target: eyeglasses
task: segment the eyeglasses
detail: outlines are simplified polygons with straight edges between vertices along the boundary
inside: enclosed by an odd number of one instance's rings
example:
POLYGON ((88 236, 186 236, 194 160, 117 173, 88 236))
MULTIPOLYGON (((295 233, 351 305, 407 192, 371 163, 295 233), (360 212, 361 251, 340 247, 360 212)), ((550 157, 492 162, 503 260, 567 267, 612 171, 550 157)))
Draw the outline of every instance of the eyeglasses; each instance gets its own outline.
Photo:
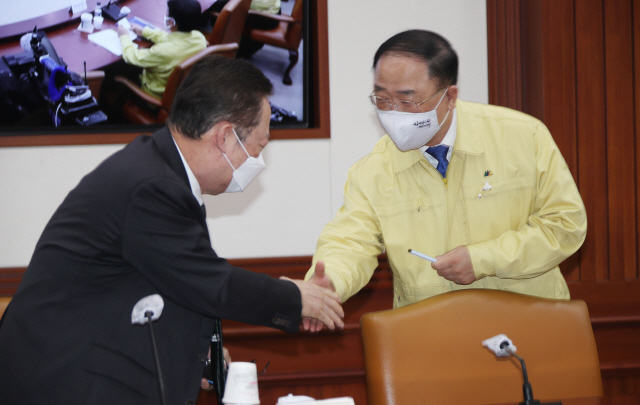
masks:
POLYGON ((386 98, 377 96, 373 92, 369 97, 373 105, 375 105, 379 109, 383 111, 388 111, 392 109, 399 111, 406 111, 404 112, 415 111, 421 105, 430 100, 440 93, 449 87, 445 87, 434 94, 428 98, 420 102, 417 102, 405 100, 399 100, 396 102, 386 98))

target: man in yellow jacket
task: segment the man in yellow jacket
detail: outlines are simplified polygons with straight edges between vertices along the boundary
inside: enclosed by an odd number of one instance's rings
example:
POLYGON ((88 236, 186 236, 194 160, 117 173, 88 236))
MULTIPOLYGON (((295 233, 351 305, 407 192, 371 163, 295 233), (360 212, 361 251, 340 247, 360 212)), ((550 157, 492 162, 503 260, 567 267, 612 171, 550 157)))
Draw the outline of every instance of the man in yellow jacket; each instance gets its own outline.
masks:
POLYGON ((387 133, 369 154, 351 167, 344 193, 344 205, 321 233, 308 277, 321 285, 333 287, 345 301, 368 283, 378 263, 377 256, 386 251, 394 278, 394 307, 400 307, 444 292, 467 288, 498 289, 551 298, 569 298, 569 291, 558 264, 576 251, 584 241, 587 226, 585 208, 571 173, 546 126, 535 118, 510 109, 459 100, 457 82, 458 58, 446 39, 430 31, 412 30, 395 35, 380 46, 374 58, 374 90, 370 98, 387 133), (431 262, 409 253, 409 248, 436 258, 431 262))
POLYGON ((194 0, 169 0, 167 4, 168 13, 165 19, 166 28, 171 30, 170 32, 157 28, 145 27, 135 24, 131 25, 132 30, 138 35, 147 39, 155 44, 148 48, 138 49, 131 39, 127 29, 122 24, 118 28, 118 33, 122 49, 122 57, 127 64, 143 68, 140 78, 141 86, 145 92, 158 97, 162 97, 169 78, 175 66, 207 47, 207 42, 203 34, 197 30, 200 19, 200 4, 194 0))

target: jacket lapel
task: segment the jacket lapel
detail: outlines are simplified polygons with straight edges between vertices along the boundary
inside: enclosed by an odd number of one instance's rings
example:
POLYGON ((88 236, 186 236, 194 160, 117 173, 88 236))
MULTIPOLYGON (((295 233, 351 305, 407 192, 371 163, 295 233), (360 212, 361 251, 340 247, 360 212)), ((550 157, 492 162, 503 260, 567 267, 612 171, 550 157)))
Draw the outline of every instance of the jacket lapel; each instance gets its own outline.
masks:
POLYGON ((152 138, 161 155, 173 171, 183 180, 186 185, 190 188, 188 177, 183 163, 169 129, 167 127, 163 127, 152 135, 152 138))
MULTIPOLYGON (((175 143, 172 137, 171 133, 167 127, 163 127, 152 135, 152 139, 157 147, 160 154, 168 165, 178 176, 184 183, 187 188, 191 191, 191 187, 189 182, 187 173, 175 143)), ((204 210, 200 207, 197 211, 206 230, 206 215, 204 210)), ((197 203, 194 196, 194 201, 197 203)))

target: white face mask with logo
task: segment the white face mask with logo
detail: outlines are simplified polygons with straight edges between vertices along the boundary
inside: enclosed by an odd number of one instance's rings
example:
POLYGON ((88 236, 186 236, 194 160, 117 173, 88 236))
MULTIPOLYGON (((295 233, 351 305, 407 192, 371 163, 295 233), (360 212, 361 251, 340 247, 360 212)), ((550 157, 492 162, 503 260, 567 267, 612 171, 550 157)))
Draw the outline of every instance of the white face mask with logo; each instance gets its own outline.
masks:
POLYGON ((234 168, 224 152, 223 155, 234 171, 231 181, 224 193, 241 192, 251 183, 251 181, 266 167, 261 152, 258 158, 253 157, 249 155, 238 136, 233 128, 232 129, 234 134, 248 157, 238 168, 234 168))
MULTIPOLYGON (((444 92, 435 108, 431 111, 419 113, 412 113, 393 110, 384 111, 376 109, 378 117, 383 127, 399 149, 404 152, 413 149, 419 148, 427 144, 441 128, 437 118, 437 109, 447 93, 447 88, 444 92)), ((443 120, 445 122, 449 114, 449 109, 443 120)))

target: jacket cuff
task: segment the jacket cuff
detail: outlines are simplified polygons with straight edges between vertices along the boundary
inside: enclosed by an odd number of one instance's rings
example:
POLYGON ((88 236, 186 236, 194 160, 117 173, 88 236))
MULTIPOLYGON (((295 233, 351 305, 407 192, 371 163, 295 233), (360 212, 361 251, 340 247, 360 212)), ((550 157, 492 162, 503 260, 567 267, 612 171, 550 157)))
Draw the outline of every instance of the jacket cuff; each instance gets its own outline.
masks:
POLYGON ((490 241, 487 241, 467 246, 476 278, 478 280, 487 276, 496 276, 494 257, 492 253, 493 249, 490 241))

